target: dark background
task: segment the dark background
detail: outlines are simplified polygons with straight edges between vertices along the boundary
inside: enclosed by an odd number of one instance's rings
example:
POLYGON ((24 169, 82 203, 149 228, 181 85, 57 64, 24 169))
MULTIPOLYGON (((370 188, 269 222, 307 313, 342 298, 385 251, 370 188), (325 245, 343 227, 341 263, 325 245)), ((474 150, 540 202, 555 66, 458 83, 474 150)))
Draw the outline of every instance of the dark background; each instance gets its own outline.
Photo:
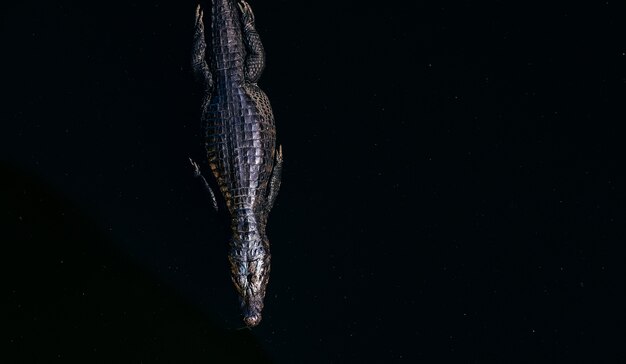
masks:
POLYGON ((273 264, 263 323, 253 330, 242 329, 235 291, 229 280, 226 254, 228 227, 224 216, 213 212, 207 195, 192 175, 187 156, 203 159, 199 122, 200 95, 189 70, 194 1, 34 1, 2 6, 1 31, 0 230, 3 284, 2 289, 2 362, 153 362, 346 363, 371 362, 480 363, 616 363, 625 361, 625 181, 620 151, 622 125, 626 119, 626 11, 619 1, 542 3, 495 1, 421 2, 251 1, 267 54, 267 67, 260 83, 272 102, 285 158, 283 186, 269 222, 273 264))

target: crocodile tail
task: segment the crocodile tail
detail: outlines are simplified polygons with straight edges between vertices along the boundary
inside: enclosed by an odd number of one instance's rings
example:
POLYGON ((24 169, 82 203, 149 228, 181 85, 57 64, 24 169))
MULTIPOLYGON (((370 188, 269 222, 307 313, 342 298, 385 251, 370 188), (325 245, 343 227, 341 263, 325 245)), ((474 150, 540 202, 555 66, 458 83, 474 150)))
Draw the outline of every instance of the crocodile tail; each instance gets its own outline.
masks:
POLYGON ((216 69, 221 70, 233 68, 240 69, 243 73, 245 51, 243 45, 239 9, 235 0, 213 0, 212 3, 212 49, 214 53, 212 58, 215 63, 216 69))

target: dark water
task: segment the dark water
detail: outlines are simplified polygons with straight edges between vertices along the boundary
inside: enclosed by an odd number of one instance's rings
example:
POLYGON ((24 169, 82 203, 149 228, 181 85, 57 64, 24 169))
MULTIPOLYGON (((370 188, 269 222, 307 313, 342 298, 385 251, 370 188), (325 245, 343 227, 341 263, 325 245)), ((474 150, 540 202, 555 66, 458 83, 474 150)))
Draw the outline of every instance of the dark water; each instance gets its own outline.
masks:
POLYGON ((625 358, 624 163, 619 159, 626 83, 624 6, 615 1, 552 6, 498 2, 438 2, 430 4, 336 2, 252 1, 268 62, 260 83, 272 102, 285 158, 283 186, 268 226, 274 260, 263 323, 253 331, 241 330, 235 292, 229 280, 226 256, 227 227, 223 216, 213 213, 208 197, 193 177, 186 157, 202 158, 198 108, 201 100, 188 67, 195 2, 40 2, 3 6, 1 29, 3 87, 0 141, 0 187, 3 285, 2 362, 102 361, 155 362, 346 363, 369 362, 484 363, 589 363, 622 362, 625 358))

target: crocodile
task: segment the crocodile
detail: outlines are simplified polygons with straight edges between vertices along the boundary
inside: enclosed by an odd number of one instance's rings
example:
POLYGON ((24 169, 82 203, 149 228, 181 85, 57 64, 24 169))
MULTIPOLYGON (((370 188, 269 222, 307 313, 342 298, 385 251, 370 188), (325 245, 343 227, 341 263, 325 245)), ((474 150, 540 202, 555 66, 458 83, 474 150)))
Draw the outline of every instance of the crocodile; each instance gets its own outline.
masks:
MULTIPOLYGON (((202 120, 208 165, 216 181, 230 218, 231 236, 228 253, 232 281, 238 293, 245 326, 252 327, 258 325, 261 320, 270 269, 270 246, 266 231, 268 215, 274 204, 280 186, 283 156, 281 147, 276 147, 276 131, 273 113, 268 98, 257 84, 265 65, 265 52, 258 33, 255 28, 255 18, 248 2, 233 0, 213 0, 211 6, 210 49, 207 45, 204 23, 204 13, 200 4, 196 7, 192 62, 193 71, 203 88, 202 120)), ((211 195, 214 209, 218 208, 216 195, 202 175, 199 165, 191 160, 196 176, 200 176, 211 195)))

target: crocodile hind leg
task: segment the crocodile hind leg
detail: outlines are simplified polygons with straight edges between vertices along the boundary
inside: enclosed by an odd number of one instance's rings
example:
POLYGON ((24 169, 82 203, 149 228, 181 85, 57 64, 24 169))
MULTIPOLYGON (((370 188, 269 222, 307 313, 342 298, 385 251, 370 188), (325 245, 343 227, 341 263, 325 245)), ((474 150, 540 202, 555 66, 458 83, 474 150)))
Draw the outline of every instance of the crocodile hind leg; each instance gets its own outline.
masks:
POLYGON ((276 151, 275 161, 271 177, 269 184, 269 190, 266 209, 268 212, 273 206, 275 201, 280 187, 281 181, 282 169, 283 159, 282 150, 282 146, 280 146, 276 151))
POLYGON ((238 4, 241 12, 241 18, 243 30, 243 39, 247 52, 244 71, 246 80, 252 83, 256 83, 260 77, 265 65, 265 58, 264 49, 258 33, 255 28, 254 19, 254 15, 250 6, 246 1, 240 0, 238 4))
POLYGON ((196 9, 195 20, 195 29, 193 43, 192 67, 195 77, 202 83, 205 88, 205 102, 209 101, 212 87, 213 87, 213 78, 206 59, 206 46, 205 33, 203 19, 203 12, 199 4, 196 9))

